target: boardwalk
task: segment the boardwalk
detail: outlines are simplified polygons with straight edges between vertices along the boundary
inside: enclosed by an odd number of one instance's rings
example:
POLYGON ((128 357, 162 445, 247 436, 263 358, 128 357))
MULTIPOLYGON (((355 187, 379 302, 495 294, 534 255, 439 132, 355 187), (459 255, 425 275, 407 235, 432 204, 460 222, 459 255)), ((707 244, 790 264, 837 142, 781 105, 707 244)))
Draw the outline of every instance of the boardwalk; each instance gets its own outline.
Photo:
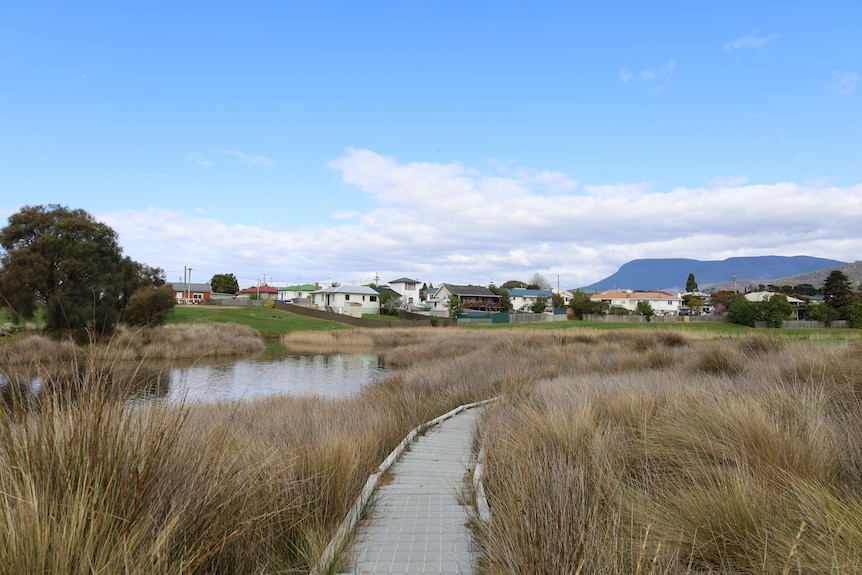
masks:
POLYGON ((468 511, 459 505, 456 495, 462 489, 465 474, 470 464, 472 435, 479 409, 469 409, 431 428, 414 442, 392 469, 392 481, 378 488, 368 520, 361 525, 350 555, 353 561, 343 572, 353 574, 471 574, 475 553, 466 524, 468 511))

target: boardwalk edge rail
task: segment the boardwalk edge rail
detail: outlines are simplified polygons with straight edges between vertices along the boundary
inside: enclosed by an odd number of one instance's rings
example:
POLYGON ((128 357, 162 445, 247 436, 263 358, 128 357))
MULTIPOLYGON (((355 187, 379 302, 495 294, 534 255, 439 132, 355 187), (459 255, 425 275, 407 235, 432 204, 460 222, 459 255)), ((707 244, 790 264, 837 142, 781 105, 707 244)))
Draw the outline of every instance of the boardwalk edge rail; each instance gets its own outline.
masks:
MULTIPOLYGON (((408 446, 424 431, 466 410, 482 406, 495 401, 497 397, 473 403, 462 405, 430 421, 421 424, 408 433, 395 449, 390 453, 378 467, 376 472, 370 476, 357 499, 346 515, 333 537, 309 575, 324 575, 331 566, 361 518, 363 512, 375 491, 380 479, 400 457, 408 446)), ((473 481, 475 488, 478 483, 477 494, 477 506, 480 518, 484 521, 490 520, 490 513, 481 482, 481 463, 484 459, 484 452, 481 450, 473 481)))

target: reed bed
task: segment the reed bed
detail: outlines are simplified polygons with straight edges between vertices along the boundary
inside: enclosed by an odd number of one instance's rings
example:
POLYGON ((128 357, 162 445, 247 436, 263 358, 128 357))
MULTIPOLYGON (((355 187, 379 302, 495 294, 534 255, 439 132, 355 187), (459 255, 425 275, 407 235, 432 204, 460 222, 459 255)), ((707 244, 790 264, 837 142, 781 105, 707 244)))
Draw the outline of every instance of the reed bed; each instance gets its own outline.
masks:
POLYGON ((194 360, 206 357, 230 357, 260 353, 264 348, 264 343, 258 332, 249 327, 234 323, 213 323, 209 324, 178 324, 148 328, 128 328, 119 330, 110 338, 105 341, 93 342, 87 346, 77 346, 71 339, 59 340, 42 335, 30 335, 0 346, 0 367, 28 365, 41 367, 98 362, 102 363, 109 362, 159 360, 194 360))
MULTIPOLYGON (((384 352, 402 354, 404 367, 349 399, 274 397, 246 402, 177 405, 123 401, 122 382, 99 369, 90 370, 87 380, 50 380, 48 367, 41 372, 46 383, 38 402, 27 404, 27 396, 13 394, 0 419, 0 573, 301 573, 315 563, 371 473, 412 428, 459 405, 500 394, 532 380, 541 364, 541 343, 523 357, 510 354, 517 347, 503 334, 484 335, 440 330, 413 335, 416 330, 407 330, 390 342, 384 352)), ((99 358, 88 358, 85 365, 99 366, 99 358)))
POLYGON ((481 573, 662 573, 667 574, 736 573, 862 573, 862 349, 858 344, 833 347, 783 344, 761 337, 724 342, 693 341, 663 350, 668 356, 661 366, 627 369, 638 361, 618 359, 617 343, 644 359, 657 351, 623 334, 619 342, 605 341, 580 350, 579 370, 539 381, 527 393, 509 396, 489 411, 480 439, 485 449, 485 487, 493 517, 488 524, 475 523, 476 538, 483 550, 481 573))
MULTIPOLYGON (((499 395, 505 398, 489 412, 481 439, 487 449, 486 480, 493 513, 491 524, 476 527, 477 539, 486 552, 482 567, 485 573, 712 573, 784 572, 786 566, 817 572, 858 572, 858 557, 849 551, 860 541, 862 464, 861 362, 858 346, 814 348, 741 338, 720 343, 671 331, 475 330, 391 329, 335 332, 323 336, 292 336, 289 345, 369 346, 384 355, 394 373, 347 399, 279 397, 223 403, 175 405, 124 401, 123 380, 94 367, 109 362, 94 353, 80 361, 90 376, 73 384, 58 376, 37 403, 15 394, 0 415, 0 573, 304 573, 314 564, 372 471, 410 429, 459 405, 499 395), (741 363, 741 370, 709 367, 727 363, 722 353, 741 363)), ((136 342, 115 341, 116 349, 134 348, 136 342)), ((37 363, 48 382, 53 371, 37 363)))

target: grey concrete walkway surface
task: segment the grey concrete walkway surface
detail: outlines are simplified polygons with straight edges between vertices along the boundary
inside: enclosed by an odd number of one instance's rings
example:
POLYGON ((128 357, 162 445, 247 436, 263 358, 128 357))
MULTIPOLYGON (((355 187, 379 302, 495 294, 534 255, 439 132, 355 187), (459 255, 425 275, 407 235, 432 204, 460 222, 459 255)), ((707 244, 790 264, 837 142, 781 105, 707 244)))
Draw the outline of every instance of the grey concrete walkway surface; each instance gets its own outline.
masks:
POLYGON ((456 496, 463 488, 465 474, 470 466, 473 431, 480 409, 473 408, 462 412, 430 428, 413 442, 391 469, 392 480, 378 486, 368 520, 361 523, 349 556, 352 560, 344 572, 354 574, 471 574, 476 552, 467 526, 468 510, 459 504, 456 496))

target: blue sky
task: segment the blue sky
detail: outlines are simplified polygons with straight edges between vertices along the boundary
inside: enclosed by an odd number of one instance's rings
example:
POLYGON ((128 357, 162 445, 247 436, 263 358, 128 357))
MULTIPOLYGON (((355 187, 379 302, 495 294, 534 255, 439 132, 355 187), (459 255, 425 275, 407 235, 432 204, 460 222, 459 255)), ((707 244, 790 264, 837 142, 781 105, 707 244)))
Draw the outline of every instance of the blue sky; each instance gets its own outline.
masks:
POLYGON ((421 281, 483 284, 530 278, 536 271, 567 288, 593 283, 635 258, 682 257, 708 260, 744 255, 810 255, 848 261, 862 260, 862 41, 862 5, 855 2, 390 2, 0 2, 0 219, 28 205, 57 203, 86 210, 117 231, 126 256, 166 270, 169 281, 178 281, 189 266, 195 281, 207 281, 214 273, 234 273, 245 287, 266 279, 269 283, 385 281, 408 275, 421 281))

